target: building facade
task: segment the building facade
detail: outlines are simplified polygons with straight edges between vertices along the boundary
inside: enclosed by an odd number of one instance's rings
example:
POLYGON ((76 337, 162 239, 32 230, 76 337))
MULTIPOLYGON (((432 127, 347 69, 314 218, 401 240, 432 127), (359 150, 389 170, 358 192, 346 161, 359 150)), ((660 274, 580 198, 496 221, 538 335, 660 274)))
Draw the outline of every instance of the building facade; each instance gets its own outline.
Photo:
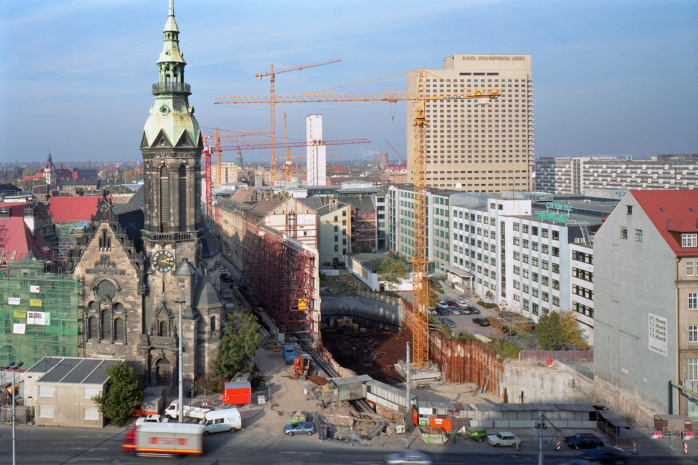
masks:
POLYGON ((595 351, 604 355, 594 359, 595 377, 624 388, 643 400, 652 411, 685 414, 698 419, 698 399, 692 394, 698 385, 698 229, 698 193, 693 190, 629 191, 596 234, 594 243, 595 307, 595 351))
POLYGON ((307 116, 306 123, 306 139, 309 145, 307 147, 307 186, 323 186, 327 184, 326 171, 326 146, 321 144, 323 140, 322 119, 322 114, 316 114, 307 116))
POLYGON ((536 182, 536 189, 543 192, 556 193, 583 193, 595 189, 632 189, 651 190, 674 189, 695 189, 698 184, 698 155, 657 155, 648 160, 634 160, 628 155, 620 156, 603 156, 548 158, 537 160, 535 164, 536 182))
POLYGON ((322 265, 333 265, 345 261, 345 257, 351 250, 351 237, 352 223, 351 206, 335 199, 330 199, 328 203, 317 209, 318 221, 318 230, 320 261, 322 265))
MULTIPOLYGON (((443 69, 429 69, 423 83, 423 91, 428 95, 462 93, 463 89, 476 90, 500 90, 501 96, 497 99, 471 99, 427 100, 425 104, 425 115, 428 122, 426 146, 426 182, 429 187, 466 191, 498 193, 504 190, 531 190, 531 175, 534 151, 533 84, 530 55, 465 55, 459 54, 444 58, 443 69)), ((407 169, 409 182, 414 182, 414 137, 407 137, 407 169)), ((407 92, 417 92, 419 84, 418 72, 410 72, 407 78, 407 92)), ((407 133, 412 135, 415 111, 408 105, 407 120, 407 133)))

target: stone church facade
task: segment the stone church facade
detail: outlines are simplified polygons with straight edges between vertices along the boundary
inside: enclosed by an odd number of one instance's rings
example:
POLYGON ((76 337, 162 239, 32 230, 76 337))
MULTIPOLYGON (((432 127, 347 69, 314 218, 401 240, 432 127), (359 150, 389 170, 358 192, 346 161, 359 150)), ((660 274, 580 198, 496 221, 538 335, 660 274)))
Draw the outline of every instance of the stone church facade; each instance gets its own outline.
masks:
POLYGON ((203 140, 193 107, 189 105, 190 85, 184 82, 185 61, 179 48, 178 29, 174 15, 174 1, 170 0, 169 13, 164 32, 164 44, 158 61, 159 81, 151 87, 155 100, 146 123, 140 145, 144 161, 144 185, 126 206, 113 206, 106 197, 100 201, 97 215, 71 255, 75 273, 81 276, 82 289, 81 300, 82 347, 85 357, 125 358, 143 378, 146 385, 165 385, 173 388, 177 386, 178 340, 182 337, 184 378, 190 382, 206 373, 220 338, 223 314, 223 302, 218 291, 207 277, 205 268, 208 249, 201 214, 201 170, 200 163, 203 140), (179 328, 180 310, 182 322, 181 335, 179 328))

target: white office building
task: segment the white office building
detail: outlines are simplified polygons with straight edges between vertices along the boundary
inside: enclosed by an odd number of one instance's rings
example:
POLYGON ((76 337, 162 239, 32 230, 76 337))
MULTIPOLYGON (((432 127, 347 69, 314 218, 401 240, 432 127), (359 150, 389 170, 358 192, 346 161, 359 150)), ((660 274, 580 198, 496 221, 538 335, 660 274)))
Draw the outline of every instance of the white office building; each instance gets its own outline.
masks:
POLYGON ((323 140, 322 121, 322 114, 316 114, 307 116, 306 125, 306 138, 309 145, 307 147, 307 186, 326 186, 326 145, 321 145, 323 140))

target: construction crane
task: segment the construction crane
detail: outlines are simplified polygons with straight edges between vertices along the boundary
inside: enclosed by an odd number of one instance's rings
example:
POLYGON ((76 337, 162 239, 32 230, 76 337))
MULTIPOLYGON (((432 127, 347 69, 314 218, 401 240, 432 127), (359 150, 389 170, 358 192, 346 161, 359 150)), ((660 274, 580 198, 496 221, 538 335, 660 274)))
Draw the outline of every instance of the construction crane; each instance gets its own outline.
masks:
POLYGON ((384 140, 391 148, 400 158, 402 161, 406 163, 407 161, 392 145, 385 137, 384 140))
MULTIPOLYGON (((425 369, 429 367, 429 335, 428 292, 427 221, 426 160, 426 128, 428 124, 425 115, 425 106, 427 101, 488 98, 494 100, 502 94, 496 89, 486 91, 480 90, 470 91, 464 88, 458 93, 427 95, 425 82, 427 71, 420 69, 413 71, 417 76, 417 92, 337 93, 314 93, 291 95, 281 95, 273 97, 274 102, 278 103, 386 101, 384 102, 411 101, 415 112, 413 124, 415 145, 413 159, 414 168, 415 218, 415 255, 412 261, 413 271, 412 329, 413 333, 413 366, 418 369, 425 369)), ((213 104, 269 103, 269 96, 230 96, 217 98, 213 104)))
POLYGON ((276 145, 275 114, 275 76, 277 74, 314 67, 325 65, 342 61, 341 59, 333 59, 320 62, 300 65, 295 66, 279 70, 274 70, 274 65, 270 64, 270 71, 263 73, 256 73, 255 76, 261 80, 265 76, 270 76, 270 92, 269 99, 271 119, 271 174, 271 186, 273 186, 276 179, 276 166, 277 162, 275 149, 276 145))
POLYGON ((284 111, 284 143, 286 144, 285 151, 285 161, 284 165, 285 179, 289 183, 291 179, 291 162, 290 147, 288 146, 287 129, 287 125, 286 114, 284 111))

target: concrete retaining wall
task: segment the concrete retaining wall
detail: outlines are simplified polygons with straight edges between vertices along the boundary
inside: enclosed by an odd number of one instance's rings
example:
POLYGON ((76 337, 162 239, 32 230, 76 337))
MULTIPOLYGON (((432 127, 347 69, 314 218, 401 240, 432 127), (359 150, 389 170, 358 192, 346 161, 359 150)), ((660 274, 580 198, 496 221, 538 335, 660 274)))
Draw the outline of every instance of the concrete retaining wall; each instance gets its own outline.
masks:
POLYGON ((360 324, 364 323, 375 327, 399 331, 403 321, 403 309, 399 299, 382 293, 358 292, 356 296, 335 295, 322 293, 321 319, 326 322, 334 318, 348 317, 360 324))

